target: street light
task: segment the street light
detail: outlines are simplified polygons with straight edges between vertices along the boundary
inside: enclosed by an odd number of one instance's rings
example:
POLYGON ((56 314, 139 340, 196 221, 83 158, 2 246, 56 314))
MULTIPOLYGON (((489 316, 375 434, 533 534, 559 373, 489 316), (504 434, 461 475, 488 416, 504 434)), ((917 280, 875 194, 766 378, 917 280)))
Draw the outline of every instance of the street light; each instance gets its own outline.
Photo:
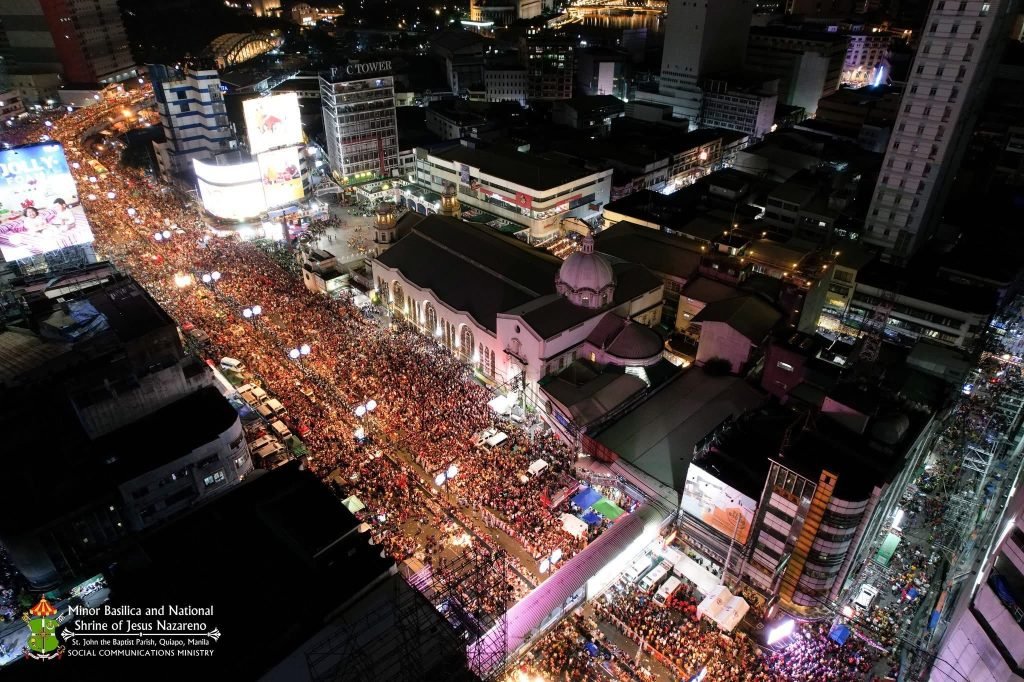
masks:
POLYGON ((175 285, 179 288, 186 288, 192 284, 192 276, 186 273, 178 272, 174 277, 174 281, 175 285))
POLYGON ((244 318, 251 319, 259 317, 262 313, 262 308, 258 305, 254 305, 256 306, 247 307, 243 309, 242 313, 244 318))
POLYGON ((215 284, 221 277, 221 273, 218 271, 214 271, 209 273, 205 273, 201 275, 201 279, 203 283, 211 286, 215 284))

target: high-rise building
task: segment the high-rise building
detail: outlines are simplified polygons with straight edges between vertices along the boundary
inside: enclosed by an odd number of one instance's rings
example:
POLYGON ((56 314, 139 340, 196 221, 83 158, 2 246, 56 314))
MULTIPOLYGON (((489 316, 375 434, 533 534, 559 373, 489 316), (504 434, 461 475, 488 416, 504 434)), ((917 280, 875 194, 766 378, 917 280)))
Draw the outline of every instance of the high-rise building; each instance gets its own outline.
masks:
POLYGON ((6 0, 0 4, 0 54, 12 74, 62 73, 66 83, 106 83, 122 81, 138 75, 131 55, 117 0, 97 0, 90 2, 75 0, 6 0))
POLYGON ((819 100, 832 94, 838 89, 847 50, 847 37, 839 34, 798 30, 775 27, 756 27, 751 29, 746 55, 748 64, 756 67, 757 71, 779 78, 778 94, 779 101, 785 104, 803 108, 807 116, 814 116, 819 100))
POLYGON ((967 0, 958 2, 936 2, 926 20, 896 124, 869 210, 863 240, 882 252, 883 258, 896 262, 905 261, 931 236, 938 222, 948 187, 962 158, 977 108, 985 100, 984 94, 1007 40, 1012 0, 967 0))
POLYGON ((228 120, 218 72, 214 69, 188 67, 183 71, 163 65, 151 65, 149 71, 154 87, 154 94, 165 138, 164 142, 153 142, 160 174, 165 181, 169 181, 175 176, 192 173, 192 159, 203 160, 234 147, 235 141, 228 120))
POLYGON ((675 114, 691 121, 691 128, 699 120, 702 101, 701 83, 706 77, 742 69, 754 4, 753 0, 720 0, 704 3, 694 3, 681 0, 670 0, 666 25, 659 94, 637 92, 638 98, 672 106, 675 114))
POLYGON ((343 179, 361 173, 389 176, 398 166, 398 141, 393 78, 390 60, 333 68, 320 74, 320 84, 324 124, 331 170, 343 179))
POLYGON ((552 100, 569 99, 573 96, 575 65, 575 46, 568 41, 543 34, 530 38, 521 44, 521 54, 527 69, 527 99, 540 100, 552 100))

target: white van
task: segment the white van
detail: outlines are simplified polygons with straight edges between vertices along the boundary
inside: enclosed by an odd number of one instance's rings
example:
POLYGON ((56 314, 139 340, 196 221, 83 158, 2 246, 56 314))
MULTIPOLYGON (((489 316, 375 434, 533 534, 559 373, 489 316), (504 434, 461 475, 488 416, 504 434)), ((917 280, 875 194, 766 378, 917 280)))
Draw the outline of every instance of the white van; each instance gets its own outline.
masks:
POLYGON ((633 562, 626 570, 623 575, 626 581, 631 583, 634 582, 651 566, 652 560, 650 556, 645 554, 633 562))
POLYGON ((286 415, 286 410, 282 403, 275 398, 271 398, 266 402, 266 406, 270 408, 274 414, 280 417, 286 415))
POLYGON ((259 405, 269 400, 270 397, 265 390, 260 387, 256 386, 249 391, 259 405))
POLYGON ((220 365, 221 369, 237 372, 242 372, 244 369, 244 363, 237 359, 229 357, 223 357, 220 361, 220 365))
POLYGON ((267 419, 274 417, 274 413, 272 409, 269 405, 269 403, 265 403, 257 405, 256 409, 258 413, 262 418, 267 419))
POLYGON ((282 440, 286 440, 292 437, 292 434, 286 425, 281 420, 275 420, 270 425, 272 431, 282 440))
POLYGON ((679 578, 671 576, 660 587, 653 600, 657 604, 664 607, 668 601, 678 588, 681 586, 682 582, 679 578))
POLYGON ((640 589, 646 591, 650 591, 654 588, 669 574, 669 570, 662 565, 658 565, 647 573, 640 581, 639 584, 640 589))
POLYGON ((271 456, 284 451, 284 447, 278 442, 274 441, 263 446, 252 453, 254 457, 261 462, 271 456))

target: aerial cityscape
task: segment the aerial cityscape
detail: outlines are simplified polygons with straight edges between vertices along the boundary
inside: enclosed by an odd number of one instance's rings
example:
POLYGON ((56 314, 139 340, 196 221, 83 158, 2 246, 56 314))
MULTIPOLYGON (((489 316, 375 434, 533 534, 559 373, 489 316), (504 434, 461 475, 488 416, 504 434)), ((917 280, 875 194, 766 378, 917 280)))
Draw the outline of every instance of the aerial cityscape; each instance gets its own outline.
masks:
POLYGON ((1024 129, 1024 5, 1018 0, 470 0, 454 4, 395 0, 0 0, 0 491, 0 677, 23 680, 197 679, 393 682, 1024 682, 1024 129))

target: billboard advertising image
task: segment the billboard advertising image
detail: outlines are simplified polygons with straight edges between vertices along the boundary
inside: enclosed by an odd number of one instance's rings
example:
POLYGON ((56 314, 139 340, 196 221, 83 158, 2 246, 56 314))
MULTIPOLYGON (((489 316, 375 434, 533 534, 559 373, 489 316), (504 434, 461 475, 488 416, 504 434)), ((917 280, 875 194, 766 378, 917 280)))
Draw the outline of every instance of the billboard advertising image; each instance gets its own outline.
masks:
POLYGON ((302 144, 302 134, 300 113, 297 93, 286 93, 272 96, 254 98, 243 102, 243 110, 251 154, 256 155, 272 148, 302 144))
POLYGON ((193 159, 199 192, 205 210, 212 215, 229 220, 242 220, 258 216, 266 210, 266 203, 260 178, 258 163, 251 162, 226 166, 220 166, 193 159))
POLYGON ((94 238, 80 201, 77 189, 61 144, 51 142, 0 151, 0 251, 7 262, 43 254, 63 248, 92 242, 94 238))
POLYGON ((692 462, 688 468, 682 505, 684 512, 694 517, 728 537, 735 537, 736 542, 746 543, 753 521, 756 508, 756 501, 724 483, 692 462))
POLYGON ((302 199, 304 195, 302 183, 298 147, 293 147, 261 153, 258 158, 262 184, 267 207, 271 208, 298 201, 302 199))

